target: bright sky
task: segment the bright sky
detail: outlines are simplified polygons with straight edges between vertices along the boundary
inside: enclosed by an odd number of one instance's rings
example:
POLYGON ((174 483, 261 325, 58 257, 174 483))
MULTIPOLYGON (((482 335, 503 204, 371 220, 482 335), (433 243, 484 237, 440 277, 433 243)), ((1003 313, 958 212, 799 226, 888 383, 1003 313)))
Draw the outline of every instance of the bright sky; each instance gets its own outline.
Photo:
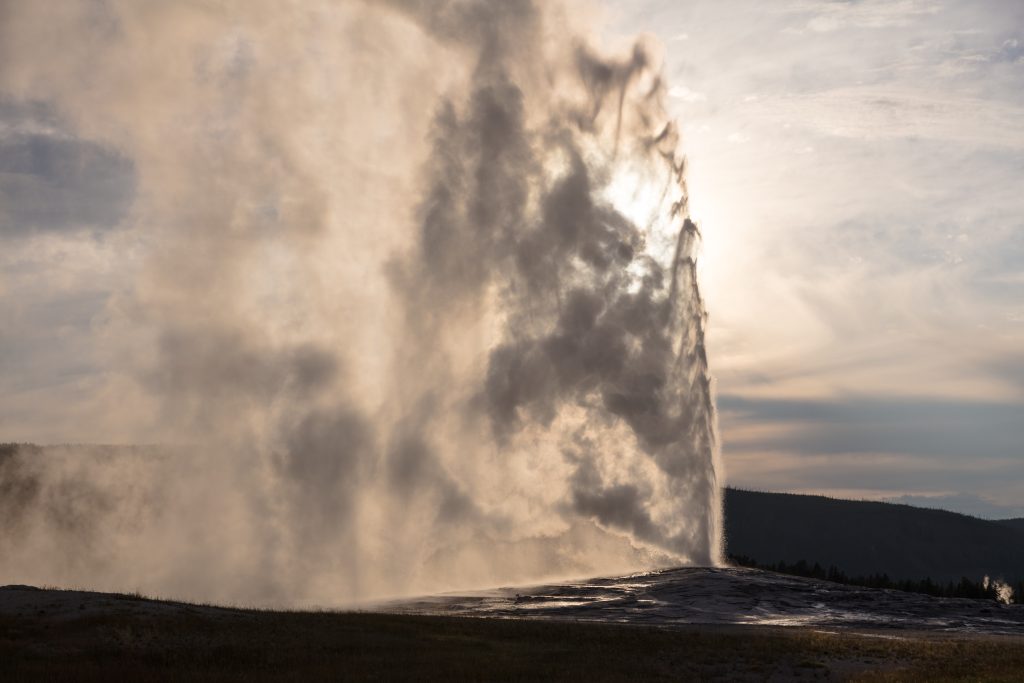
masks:
MULTIPOLYGON (((655 33, 664 44, 674 110, 682 125, 688 158, 692 213, 703 229, 702 281, 710 315, 710 358, 716 379, 728 484, 760 489, 827 493, 847 497, 929 499, 952 509, 993 517, 1024 516, 1024 2, 1016 0, 609 0, 608 33, 655 33)), ((105 387, 101 369, 110 362, 111 340, 98 335, 110 296, 132 266, 134 245, 109 228, 126 220, 134 191, 131 161, 64 131, 45 106, 13 101, 0 93, 0 439, 44 441, 88 439, 80 430, 89 405, 105 387)))
POLYGON ((665 46, 668 77, 688 156, 692 212, 705 233, 701 278, 710 314, 710 360, 716 377, 728 482, 736 486, 874 498, 935 496, 934 503, 985 516, 1024 515, 1024 4, 1016 0, 616 0, 607 16, 609 33, 654 33, 665 46))

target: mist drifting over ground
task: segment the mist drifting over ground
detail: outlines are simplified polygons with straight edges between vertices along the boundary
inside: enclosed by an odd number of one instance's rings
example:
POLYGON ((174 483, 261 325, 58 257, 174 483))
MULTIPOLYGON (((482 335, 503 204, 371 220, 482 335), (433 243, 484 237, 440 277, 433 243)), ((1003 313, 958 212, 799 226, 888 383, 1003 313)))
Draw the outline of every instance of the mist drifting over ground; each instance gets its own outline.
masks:
POLYGON ((162 444, 154 447, 21 449, 0 456, 0 540, 0 582, 48 583, 263 604, 334 604, 364 598, 689 563, 714 565, 720 556, 720 507, 713 411, 694 258, 697 229, 688 219, 680 142, 664 110, 657 47, 644 42, 610 55, 589 43, 579 8, 546 1, 232 2, 109 2, 0 4, 0 90, 21 102, 46 107, 66 129, 124 158, 134 171, 135 194, 115 238, 140 255, 97 329, 112 360, 109 384, 98 413, 112 440, 162 444))

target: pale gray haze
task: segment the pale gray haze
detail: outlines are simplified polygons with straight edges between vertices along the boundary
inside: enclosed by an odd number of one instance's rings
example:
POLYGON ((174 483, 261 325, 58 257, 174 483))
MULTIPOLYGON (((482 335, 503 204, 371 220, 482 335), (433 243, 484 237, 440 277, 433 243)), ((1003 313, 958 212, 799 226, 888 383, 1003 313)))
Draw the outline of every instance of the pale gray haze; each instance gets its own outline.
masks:
POLYGON ((346 2, 80 2, 3 4, 0 17, 0 91, 3 95, 4 363, 3 425, 6 440, 135 444, 134 448, 74 445, 0 453, 0 582, 54 583, 263 604, 334 604, 373 597, 721 560, 720 487, 713 407, 695 259, 700 232, 688 218, 684 165, 675 124, 667 115, 660 47, 649 40, 602 46, 582 6, 525 0, 346 2))

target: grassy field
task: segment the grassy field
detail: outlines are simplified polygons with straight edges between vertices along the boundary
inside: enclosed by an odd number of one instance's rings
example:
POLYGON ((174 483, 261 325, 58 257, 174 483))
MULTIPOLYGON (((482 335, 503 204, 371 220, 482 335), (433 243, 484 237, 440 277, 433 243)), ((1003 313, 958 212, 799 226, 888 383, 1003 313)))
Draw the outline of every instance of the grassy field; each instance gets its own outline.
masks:
POLYGON ((38 613, 0 616, 0 681, 47 680, 109 681, 340 680, 703 680, 1024 681, 1024 637, 945 637, 893 633, 888 637, 761 627, 692 627, 680 630, 557 622, 347 613, 196 609, 193 613, 97 613, 86 610, 81 616, 38 613))

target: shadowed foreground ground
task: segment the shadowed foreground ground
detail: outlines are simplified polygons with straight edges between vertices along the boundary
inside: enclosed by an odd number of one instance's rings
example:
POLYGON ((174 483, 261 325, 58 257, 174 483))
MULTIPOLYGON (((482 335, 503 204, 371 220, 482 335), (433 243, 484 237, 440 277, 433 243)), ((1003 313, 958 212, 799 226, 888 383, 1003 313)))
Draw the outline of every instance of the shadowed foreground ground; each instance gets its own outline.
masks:
POLYGON ((712 679, 735 680, 968 680, 1019 681, 1024 674, 1024 636, 954 636, 908 632, 894 634, 754 626, 692 626, 669 629, 651 627, 536 620, 324 612, 284 612, 226 609, 102 594, 0 587, 0 681, 36 680, 316 680, 321 679, 512 680, 559 679, 563 680, 712 679))

